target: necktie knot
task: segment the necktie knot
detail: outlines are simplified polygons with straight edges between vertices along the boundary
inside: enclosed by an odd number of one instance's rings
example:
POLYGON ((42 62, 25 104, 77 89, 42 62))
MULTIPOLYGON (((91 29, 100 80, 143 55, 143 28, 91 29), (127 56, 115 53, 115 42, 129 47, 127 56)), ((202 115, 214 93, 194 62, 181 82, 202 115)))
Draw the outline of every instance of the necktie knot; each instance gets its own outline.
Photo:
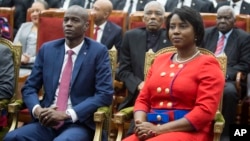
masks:
POLYGON ((96 26, 95 29, 97 31, 101 28, 98 26, 96 26))
POLYGON ((232 5, 232 7, 233 9, 236 5, 234 2, 232 5))

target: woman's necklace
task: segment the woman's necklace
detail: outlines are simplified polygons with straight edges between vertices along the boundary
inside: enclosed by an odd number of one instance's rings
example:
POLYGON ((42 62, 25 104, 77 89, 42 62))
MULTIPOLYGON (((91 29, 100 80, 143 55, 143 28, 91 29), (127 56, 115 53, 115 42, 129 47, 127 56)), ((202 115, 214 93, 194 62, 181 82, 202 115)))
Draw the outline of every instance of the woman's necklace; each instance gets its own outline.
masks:
POLYGON ((200 53, 199 49, 194 55, 189 58, 186 59, 182 61, 180 60, 178 60, 178 52, 176 55, 175 61, 178 63, 184 63, 191 60, 195 57, 200 53))

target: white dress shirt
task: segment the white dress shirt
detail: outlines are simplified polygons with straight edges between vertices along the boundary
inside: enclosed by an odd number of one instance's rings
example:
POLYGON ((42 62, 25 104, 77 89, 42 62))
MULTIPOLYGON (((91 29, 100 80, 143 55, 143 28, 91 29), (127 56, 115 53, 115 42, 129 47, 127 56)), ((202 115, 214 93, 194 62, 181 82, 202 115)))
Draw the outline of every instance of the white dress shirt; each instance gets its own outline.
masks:
MULTIPOLYGON (((96 39, 97 42, 101 43, 101 39, 103 34, 104 28, 106 25, 107 22, 105 22, 99 26, 100 29, 98 30, 98 32, 97 32, 97 38, 96 39)), ((96 25, 94 25, 94 29, 95 29, 96 25)), ((95 32, 95 31, 94 31, 95 32)), ((94 34, 95 34, 95 33, 94 34)))
POLYGON ((241 0, 237 2, 235 2, 235 3, 231 1, 230 4, 230 6, 233 6, 234 3, 235 5, 233 8, 236 15, 240 14, 240 9, 242 4, 242 0, 241 0))
MULTIPOLYGON (((190 7, 191 7, 192 0, 184 0, 183 5, 190 7)), ((181 0, 179 0, 179 3, 177 4, 177 8, 181 8, 181 0)))
MULTIPOLYGON (((124 5, 123 11, 126 11, 127 12, 130 6, 131 0, 126 0, 125 7, 124 5)), ((132 13, 136 11, 136 7, 138 2, 138 0, 133 0, 133 4, 131 12, 132 13)))

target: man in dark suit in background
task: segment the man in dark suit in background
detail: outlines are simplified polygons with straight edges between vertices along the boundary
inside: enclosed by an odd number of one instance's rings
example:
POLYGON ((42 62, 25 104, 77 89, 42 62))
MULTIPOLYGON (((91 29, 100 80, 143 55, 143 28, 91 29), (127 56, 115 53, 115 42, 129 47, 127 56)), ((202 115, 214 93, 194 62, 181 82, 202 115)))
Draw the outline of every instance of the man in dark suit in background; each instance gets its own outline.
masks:
POLYGON ((166 12, 170 12, 176 7, 180 8, 183 5, 190 7, 198 11, 198 12, 209 13, 214 13, 215 11, 215 10, 214 6, 212 2, 207 0, 167 0, 167 2, 165 6, 165 8, 166 12))
POLYGON ((216 9, 217 9, 222 6, 225 5, 229 5, 233 7, 235 14, 250 14, 250 4, 243 0, 230 0, 232 1, 227 1, 219 2, 216 9))
POLYGON ((114 9, 117 10, 122 10, 128 12, 129 14, 132 13, 136 11, 143 11, 144 7, 149 1, 154 1, 152 0, 136 0, 138 1, 132 0, 111 0, 111 1, 113 4, 114 9))
POLYGON ((85 1, 88 1, 86 0, 45 0, 48 4, 50 8, 61 8, 66 9, 71 6, 74 5, 78 5, 82 7, 84 7, 85 3, 85 1))
MULTIPOLYGON (((33 118, 33 122, 19 128, 9 133, 5 136, 4 141, 23 140, 38 141, 80 141, 84 140, 88 141, 93 140, 96 125, 93 120, 94 113, 100 106, 106 106, 111 105, 114 91, 113 90, 111 69, 108 50, 107 47, 90 39, 85 37, 85 33, 89 26, 88 17, 88 11, 80 6, 75 5, 66 10, 64 17, 63 24, 65 39, 60 39, 44 43, 39 51, 32 71, 22 90, 22 97, 33 118), (43 87, 44 93, 43 100, 39 102, 38 92, 43 87)), ((103 134, 103 141, 107 141, 107 137, 103 134)))
POLYGON ((111 0, 97 0, 94 4, 92 9, 91 12, 94 16, 94 23, 95 21, 94 30, 94 35, 96 35, 96 41, 101 43, 105 45, 110 49, 114 46, 115 46, 119 54, 120 47, 121 49, 122 35, 122 31, 121 27, 108 20, 108 18, 112 12, 113 7, 111 2, 109 1, 111 0))
MULTIPOLYGON (((133 29, 126 32, 123 39, 120 55, 120 63, 118 75, 119 79, 124 82, 126 87, 128 90, 128 95, 124 101, 124 102, 119 105, 119 109, 131 106, 133 106, 136 99, 140 90, 141 90, 144 85, 144 68, 145 54, 150 48, 155 52, 163 48, 171 45, 171 43, 167 40, 166 35, 166 30, 161 28, 164 22, 164 12, 165 12, 164 8, 160 3, 155 1, 150 1, 152 2, 147 3, 144 9, 144 15, 143 20, 147 27, 133 29)), ((134 130, 132 125, 129 131, 129 135, 134 130)))
POLYGON ((229 138, 229 125, 235 123, 237 102, 239 98, 236 91, 235 82, 237 72, 240 71, 247 74, 249 72, 250 68, 250 35, 246 32, 242 30, 235 27, 235 15, 232 7, 228 6, 223 6, 218 9, 217 16, 217 22, 216 26, 208 28, 205 31, 204 43, 201 46, 215 53, 215 55, 219 55, 225 53, 227 57, 227 65, 226 80, 226 84, 224 89, 223 100, 222 113, 225 119, 225 126, 223 132, 223 138, 225 138, 225 141, 229 138), (225 41, 221 42, 221 37, 223 37, 225 41))
MULTIPOLYGON (((14 68, 13 55, 9 47, 5 46, 4 44, 0 44, 0 86, 0 100, 7 99, 9 100, 14 96, 15 86, 14 68)), ((1 17, 0 18, 0 38, 4 38, 8 39, 10 38, 10 34, 9 30, 5 31, 6 26, 7 26, 5 22, 4 24, 5 19, 1 17)), ((0 133, 2 129, 7 126, 7 121, 6 108, 5 110, 4 108, 0 110, 0 133)))

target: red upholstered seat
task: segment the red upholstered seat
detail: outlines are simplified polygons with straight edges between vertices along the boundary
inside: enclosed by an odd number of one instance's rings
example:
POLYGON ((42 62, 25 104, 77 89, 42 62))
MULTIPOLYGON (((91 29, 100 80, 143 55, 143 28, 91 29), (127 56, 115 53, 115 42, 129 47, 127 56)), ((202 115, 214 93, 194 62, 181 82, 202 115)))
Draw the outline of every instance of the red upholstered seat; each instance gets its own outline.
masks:
POLYGON ((54 18, 49 17, 45 17, 41 15, 39 20, 38 31, 37 46, 38 50, 42 45, 44 43, 48 41, 55 40, 53 39, 63 38, 64 36, 62 24, 63 22, 63 18, 57 17, 52 17, 54 18))
MULTIPOLYGON (((37 51, 38 51, 42 44, 48 41, 50 41, 56 39, 63 38, 64 36, 63 27, 62 27, 64 15, 65 11, 61 9, 48 9, 50 10, 45 10, 40 14, 38 27, 37 46, 37 51)), ((94 25, 93 17, 91 16, 89 16, 89 28, 86 33, 86 37, 87 36, 91 38, 93 37, 93 33, 89 31, 93 31, 94 25)))
POLYGON ((125 33, 127 29, 125 28, 127 28, 126 24, 127 24, 128 17, 128 13, 121 10, 113 10, 111 14, 108 19, 110 21, 118 25, 122 28, 123 33, 125 33))

